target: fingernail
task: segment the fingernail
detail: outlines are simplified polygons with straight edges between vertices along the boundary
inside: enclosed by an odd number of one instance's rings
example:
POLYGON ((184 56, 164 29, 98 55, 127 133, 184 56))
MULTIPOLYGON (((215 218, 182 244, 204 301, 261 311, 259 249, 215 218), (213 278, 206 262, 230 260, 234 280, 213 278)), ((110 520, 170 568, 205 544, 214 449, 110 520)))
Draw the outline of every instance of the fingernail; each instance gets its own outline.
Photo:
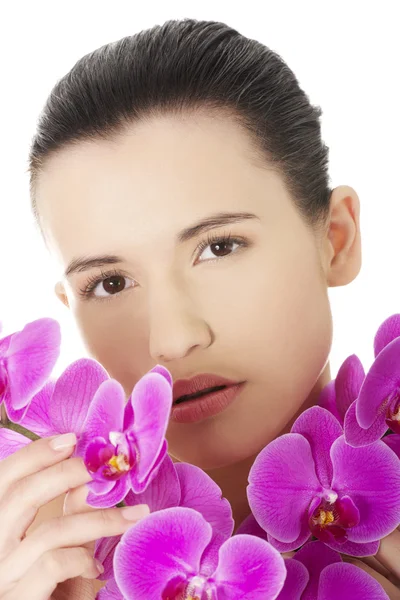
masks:
POLYGON ((50 445, 52 449, 57 450, 64 450, 75 445, 77 441, 76 434, 74 433, 66 433, 55 438, 50 441, 50 445))
POLYGON ((101 574, 104 572, 104 567, 100 561, 96 559, 94 559, 95 561, 96 568, 100 575, 101 574))
POLYGON ((131 521, 138 520, 147 516, 150 514, 150 510, 147 504, 143 504, 141 505, 125 507, 121 509, 121 513, 125 519, 131 521))

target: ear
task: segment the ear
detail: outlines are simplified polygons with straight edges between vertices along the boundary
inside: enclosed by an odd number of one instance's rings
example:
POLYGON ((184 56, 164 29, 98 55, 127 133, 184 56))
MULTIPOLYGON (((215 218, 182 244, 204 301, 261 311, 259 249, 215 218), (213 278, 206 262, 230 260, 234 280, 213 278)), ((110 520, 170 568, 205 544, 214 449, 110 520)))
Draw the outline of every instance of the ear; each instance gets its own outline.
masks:
POLYGON ((69 308, 69 304, 67 295, 63 283, 59 280, 55 285, 55 286, 54 290, 57 297, 63 304, 69 308))
POLYGON ((349 186, 341 185, 332 191, 330 202, 330 212, 327 225, 325 242, 326 252, 326 279, 329 287, 343 286, 353 281, 357 276, 361 268, 362 257, 361 252, 360 213, 360 204, 358 196, 354 189, 349 186))

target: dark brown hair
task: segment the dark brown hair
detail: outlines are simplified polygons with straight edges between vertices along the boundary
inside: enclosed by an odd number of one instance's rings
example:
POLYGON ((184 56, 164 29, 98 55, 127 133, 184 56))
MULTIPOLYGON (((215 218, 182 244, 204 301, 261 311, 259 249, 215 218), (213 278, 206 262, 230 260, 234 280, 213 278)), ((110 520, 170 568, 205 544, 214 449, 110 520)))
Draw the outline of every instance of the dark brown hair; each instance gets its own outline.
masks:
POLYGON ((309 226, 323 225, 329 211, 330 193, 328 167, 328 147, 322 142, 320 125, 321 107, 312 105, 293 73, 280 56, 258 41, 246 37, 224 23, 191 19, 169 21, 103 46, 84 56, 54 86, 40 115, 29 153, 30 192, 33 211, 37 223, 38 217, 35 196, 37 181, 48 157, 67 146, 86 140, 111 140, 133 123, 157 114, 204 109, 228 111, 249 134, 257 161, 280 173, 295 204, 309 226))

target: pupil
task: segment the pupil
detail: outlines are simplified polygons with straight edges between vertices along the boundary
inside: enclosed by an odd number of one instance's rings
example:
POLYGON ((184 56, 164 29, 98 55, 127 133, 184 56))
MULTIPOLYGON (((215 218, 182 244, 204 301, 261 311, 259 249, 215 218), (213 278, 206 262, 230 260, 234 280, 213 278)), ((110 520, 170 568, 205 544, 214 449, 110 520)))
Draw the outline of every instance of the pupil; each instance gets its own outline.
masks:
POLYGON ((216 248, 215 253, 218 254, 218 252, 221 252, 222 253, 219 255, 223 255, 228 254, 231 249, 229 246, 234 242, 218 242, 220 243, 215 243, 211 245, 215 248, 216 248), (220 250, 227 247, 229 248, 225 252, 225 254, 223 250, 222 251, 220 250))
POLYGON ((115 277, 110 277, 104 280, 103 285, 104 288, 106 292, 111 293, 117 292, 121 291, 121 287, 123 290, 123 284, 122 286, 114 282, 116 281, 120 283, 124 279, 120 276, 113 276, 115 277))

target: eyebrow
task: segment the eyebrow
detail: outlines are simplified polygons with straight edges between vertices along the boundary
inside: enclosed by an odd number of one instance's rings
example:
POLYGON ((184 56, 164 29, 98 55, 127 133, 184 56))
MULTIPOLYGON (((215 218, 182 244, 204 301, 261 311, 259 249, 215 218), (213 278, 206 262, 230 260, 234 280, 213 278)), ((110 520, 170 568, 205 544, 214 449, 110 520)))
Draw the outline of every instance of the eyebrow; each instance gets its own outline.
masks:
MULTIPOLYGON (((205 218, 191 226, 184 229, 178 233, 176 237, 177 243, 181 244, 209 230, 230 224, 241 222, 245 220, 260 219, 256 214, 245 212, 236 212, 234 213, 220 212, 205 218)), ((71 261, 65 271, 64 276, 67 277, 74 273, 81 272, 97 267, 125 262, 122 257, 115 255, 99 255, 97 256, 76 258, 71 261)))

